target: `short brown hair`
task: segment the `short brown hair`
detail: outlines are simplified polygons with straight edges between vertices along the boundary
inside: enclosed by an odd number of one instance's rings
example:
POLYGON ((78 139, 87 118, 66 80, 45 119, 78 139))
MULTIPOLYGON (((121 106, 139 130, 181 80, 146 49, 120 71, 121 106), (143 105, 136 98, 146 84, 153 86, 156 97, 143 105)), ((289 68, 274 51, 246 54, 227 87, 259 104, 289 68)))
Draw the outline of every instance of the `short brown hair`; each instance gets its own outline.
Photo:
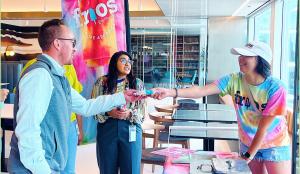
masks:
POLYGON ((50 49, 51 44, 54 40, 55 38, 59 37, 61 31, 60 30, 60 26, 66 24, 60 19, 54 19, 44 22, 40 28, 38 37, 38 41, 40 46, 43 51, 46 51, 50 49))

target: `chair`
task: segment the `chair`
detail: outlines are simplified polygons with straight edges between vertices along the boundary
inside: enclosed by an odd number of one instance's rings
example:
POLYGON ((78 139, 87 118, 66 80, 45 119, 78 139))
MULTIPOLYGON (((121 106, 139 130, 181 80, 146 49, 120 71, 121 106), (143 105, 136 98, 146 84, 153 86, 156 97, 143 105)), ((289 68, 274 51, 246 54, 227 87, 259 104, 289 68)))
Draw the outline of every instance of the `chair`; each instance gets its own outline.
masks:
POLYGON ((159 155, 151 153, 158 150, 165 149, 163 148, 146 148, 148 149, 143 149, 142 153, 141 168, 141 172, 139 173, 143 174, 144 163, 145 164, 152 164, 152 174, 154 171, 154 165, 158 165, 163 166, 165 162, 166 158, 167 157, 159 155))
POLYGON ((153 85, 155 88, 156 84, 159 84, 161 80, 161 78, 162 78, 158 69, 153 69, 152 72, 153 85))
POLYGON ((164 87, 166 85, 164 84, 169 84, 171 79, 171 72, 169 71, 165 71, 167 72, 164 72, 163 76, 160 80, 160 85, 161 83, 164 87))
POLYGON ((178 105, 179 104, 184 103, 195 103, 197 102, 193 99, 179 99, 181 100, 177 100, 178 105))
POLYGON ((196 81, 197 73, 199 71, 195 70, 194 71, 191 77, 183 77, 180 79, 178 79, 179 84, 181 84, 181 86, 184 86, 185 84, 190 85, 188 84, 194 85, 195 79, 196 81))
POLYGON ((149 123, 148 124, 144 122, 142 125, 143 132, 142 135, 142 150, 141 169, 141 173, 143 173, 144 165, 145 164, 152 164, 152 172, 154 172, 154 165, 159 165, 163 166, 165 161, 165 157, 160 155, 157 155, 150 152, 152 152, 157 150, 164 149, 162 148, 154 147, 154 132, 153 134, 145 132, 145 131, 150 130, 162 130, 166 128, 162 125, 160 125, 149 123), (146 148, 146 142, 145 144, 146 138, 152 138, 153 140, 153 144, 152 148, 146 148))
POLYGON ((173 125, 174 121, 171 117, 172 117, 172 113, 162 112, 151 112, 153 113, 149 113, 149 118, 155 122, 153 123, 160 125, 164 125, 165 127, 165 129, 161 130, 155 130, 154 135, 154 147, 158 147, 158 145, 166 144, 170 143, 171 144, 179 144, 184 148, 189 148, 189 139, 187 138, 170 137, 169 134, 169 126, 173 125))
POLYGON ((176 104, 174 105, 156 105, 154 106, 156 111, 160 112, 173 113, 173 110, 179 106, 176 104))
POLYGON ((171 105, 156 105, 154 106, 156 110, 156 111, 160 112, 173 113, 174 109, 178 108, 182 103, 195 103, 197 102, 193 99, 182 99, 176 100, 176 98, 173 98, 173 104, 171 105))
MULTIPOLYGON (((154 172, 154 165, 161 165, 163 166, 165 161, 165 157, 160 155, 152 154, 151 152, 158 150, 163 149, 162 147, 158 147, 159 144, 167 144, 169 135, 168 132, 168 128, 174 121, 171 119, 172 113, 166 112, 153 112, 148 114, 150 119, 154 121, 154 124, 149 126, 150 125, 142 125, 143 130, 143 137, 142 148, 143 146, 142 161, 141 170, 143 170, 143 164, 153 164, 152 168, 152 172, 154 172), (145 139, 148 138, 153 138, 153 148, 145 148, 145 139), (148 129, 153 129, 155 134, 151 134, 144 132, 144 130, 150 130, 148 129), (166 124, 161 124, 164 123, 166 124)), ((184 138, 173 138, 171 136, 169 142, 172 144, 180 144, 185 148, 189 148, 189 144, 188 139, 184 138)))

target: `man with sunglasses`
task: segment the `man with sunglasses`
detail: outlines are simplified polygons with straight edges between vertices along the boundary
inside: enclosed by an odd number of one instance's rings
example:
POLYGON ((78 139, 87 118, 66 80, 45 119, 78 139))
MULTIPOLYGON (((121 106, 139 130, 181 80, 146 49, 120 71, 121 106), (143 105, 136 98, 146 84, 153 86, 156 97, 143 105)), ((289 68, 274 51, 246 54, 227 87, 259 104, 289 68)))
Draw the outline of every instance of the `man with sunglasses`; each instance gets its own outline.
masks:
POLYGON ((40 47, 42 48, 43 54, 39 55, 36 62, 24 71, 17 86, 14 109, 14 131, 11 142, 11 149, 8 166, 9 173, 20 173, 24 174, 35 173, 41 174, 62 173, 66 166, 68 155, 68 136, 71 111, 84 116, 91 116, 99 113, 108 111, 115 107, 139 100, 141 97, 134 96, 135 90, 130 90, 112 95, 100 96, 94 99, 87 100, 72 88, 64 75, 64 65, 71 65, 75 49, 76 42, 73 34, 69 28, 59 19, 54 19, 44 23, 40 29, 38 39, 40 47))

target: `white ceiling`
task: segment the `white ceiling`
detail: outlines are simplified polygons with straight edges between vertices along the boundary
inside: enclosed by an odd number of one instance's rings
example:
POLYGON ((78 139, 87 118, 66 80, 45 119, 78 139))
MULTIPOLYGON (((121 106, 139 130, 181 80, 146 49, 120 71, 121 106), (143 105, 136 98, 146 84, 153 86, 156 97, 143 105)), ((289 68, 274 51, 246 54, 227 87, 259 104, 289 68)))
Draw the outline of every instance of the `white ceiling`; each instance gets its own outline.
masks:
MULTIPOLYGON (((26 0, 22 1, 18 0, 1 0, 1 11, 6 12, 24 12, 29 11, 27 12, 45 11, 54 12, 61 11, 61 0, 26 0)), ((155 0, 128 0, 130 5, 130 11, 142 11, 140 10, 147 11, 151 11, 160 10, 155 0)))
MULTIPOLYGON (((238 15, 240 16, 244 16, 248 14, 269 0, 129 0, 130 11, 153 11, 161 9, 166 16, 224 16, 231 16, 235 10, 239 8, 244 2, 248 2, 238 15)), ((50 11, 61 11, 61 0, 26 0, 22 1, 18 0, 1 0, 1 12, 17 12, 50 11)))
POLYGON ((174 0, 170 1, 166 0, 156 0, 156 1, 166 16, 205 16, 209 17, 216 16, 231 16, 243 3, 247 3, 246 4, 243 9, 241 9, 240 13, 237 14, 237 16, 246 16, 257 8, 259 7, 269 0, 174 0))
MULTIPOLYGON (((160 17, 143 17, 139 18, 133 17, 131 19, 131 27, 136 28, 168 28, 173 27, 178 28, 181 33, 183 29, 187 32, 195 33, 199 33, 201 29, 199 28, 207 26, 206 24, 202 19, 219 16, 230 16, 244 4, 243 8, 235 15, 240 16, 246 16, 269 0, 129 0, 130 11, 155 11, 160 10, 163 12, 164 16, 160 17)), ((1 11, 6 12, 10 12, 51 11, 61 11, 61 0, 27 0, 23 1, 17 0, 1 0, 1 11)), ((40 26, 44 20, 19 20, 9 21, 1 20, 5 23, 9 23, 21 26, 40 26)))
MULTIPOLYGON (((165 17, 143 18, 131 18, 131 27, 136 28, 156 28, 171 29, 171 27, 177 29, 177 32, 182 33, 195 34, 199 34, 202 28, 206 28, 207 24, 204 19, 212 17, 223 16, 230 16, 244 3, 248 0, 171 0, 155 0, 164 13, 165 17)), ((252 4, 256 3, 256 5, 245 5, 245 8, 241 9, 237 16, 246 16, 258 7, 265 2, 258 3, 258 0, 251 0, 248 2, 252 4)))

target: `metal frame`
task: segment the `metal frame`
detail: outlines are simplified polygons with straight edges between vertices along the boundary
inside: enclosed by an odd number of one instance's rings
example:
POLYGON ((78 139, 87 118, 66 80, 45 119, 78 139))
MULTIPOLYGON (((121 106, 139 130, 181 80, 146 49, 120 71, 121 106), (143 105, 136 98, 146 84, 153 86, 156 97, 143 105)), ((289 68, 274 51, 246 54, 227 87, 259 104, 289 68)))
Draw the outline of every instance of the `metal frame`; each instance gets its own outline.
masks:
POLYGON ((298 147, 297 142, 298 142, 297 131, 298 131, 297 127, 297 123, 299 112, 299 108, 300 100, 299 102, 300 85, 299 77, 300 75, 299 66, 300 60, 299 62, 300 55, 299 57, 300 36, 299 38, 300 26, 300 17, 299 12, 300 0, 298 0, 298 4, 297 15, 298 13, 297 20, 298 18, 297 23, 296 46, 296 50, 295 69, 295 75, 294 84, 295 88, 294 93, 294 106, 293 125, 293 135, 292 140, 293 138, 292 151, 292 173, 295 174, 296 174, 297 164, 296 160, 297 158, 297 154, 293 152, 296 152, 298 147))

